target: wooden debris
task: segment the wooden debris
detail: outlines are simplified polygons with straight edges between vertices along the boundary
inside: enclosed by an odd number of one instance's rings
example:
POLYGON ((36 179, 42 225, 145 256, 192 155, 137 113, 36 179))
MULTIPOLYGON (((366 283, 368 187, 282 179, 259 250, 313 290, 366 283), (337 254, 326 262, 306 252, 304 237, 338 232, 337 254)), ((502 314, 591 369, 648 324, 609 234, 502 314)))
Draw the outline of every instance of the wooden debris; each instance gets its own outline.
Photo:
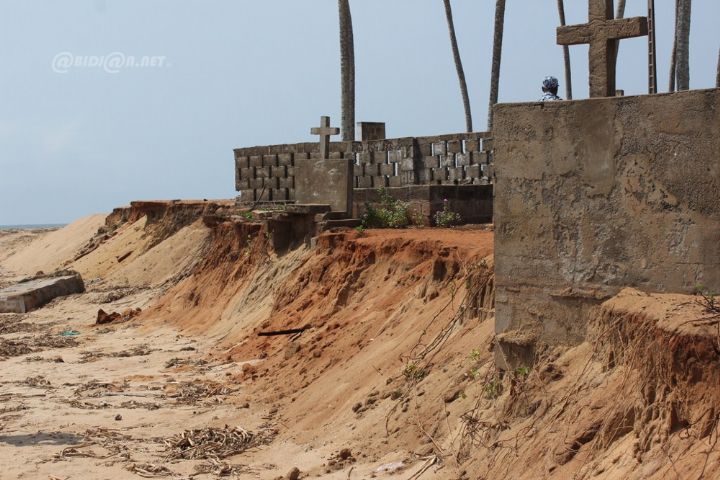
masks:
POLYGON ((274 331, 269 331, 259 332, 257 336, 266 337, 270 336, 293 335, 302 333, 311 327, 308 325, 303 327, 295 329, 280 330, 274 331))
POLYGON ((276 430, 268 429, 256 434, 238 427, 230 427, 226 425, 223 429, 210 427, 198 430, 187 430, 164 441, 167 453, 166 460, 189 459, 187 460, 205 459, 218 461, 225 458, 242 453, 247 450, 262 445, 269 444, 276 434, 276 430))
POLYGON ((134 473, 139 476, 146 478, 156 478, 161 477, 172 476, 173 472, 166 467, 160 465, 150 464, 132 464, 126 467, 130 472, 134 473))

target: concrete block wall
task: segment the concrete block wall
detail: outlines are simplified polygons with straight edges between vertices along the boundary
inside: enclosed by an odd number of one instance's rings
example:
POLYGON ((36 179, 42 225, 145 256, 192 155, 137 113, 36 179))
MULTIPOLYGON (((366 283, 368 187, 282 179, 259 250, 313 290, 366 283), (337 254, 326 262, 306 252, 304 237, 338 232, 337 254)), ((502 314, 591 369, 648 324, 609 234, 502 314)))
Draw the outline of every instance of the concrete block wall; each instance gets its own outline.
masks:
MULTIPOLYGON (((539 341, 550 344, 575 344, 585 338, 585 319, 589 310, 625 286, 651 292, 691 294, 699 283, 713 291, 720 291, 720 88, 661 95, 592 99, 580 101, 498 105, 495 109, 494 133, 496 162, 494 218, 495 226, 496 328, 499 335, 523 332, 536 334, 539 341)), ((512 344, 504 351, 512 357, 512 344)))
MULTIPOLYGON (((351 158, 355 165, 354 188, 400 187, 410 185, 474 185, 491 183, 493 152, 492 140, 488 131, 468 134, 455 134, 431 137, 412 137, 361 142, 333 142, 330 146, 330 159, 351 158)), ((234 149, 236 190, 240 192, 240 201, 295 201, 295 164, 298 159, 319 159, 319 143, 299 143, 234 149)))

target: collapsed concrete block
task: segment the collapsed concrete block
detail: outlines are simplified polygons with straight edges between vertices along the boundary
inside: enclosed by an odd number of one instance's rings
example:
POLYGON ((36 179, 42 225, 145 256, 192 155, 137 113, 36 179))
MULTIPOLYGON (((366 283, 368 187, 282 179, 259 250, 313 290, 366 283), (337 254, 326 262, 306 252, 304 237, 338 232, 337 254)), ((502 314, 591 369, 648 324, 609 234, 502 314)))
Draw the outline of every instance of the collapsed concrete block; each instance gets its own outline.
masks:
POLYGON ((39 308, 55 298, 85 291, 83 280, 79 274, 69 274, 60 276, 37 278, 10 286, 0 290, 0 313, 25 313, 39 308))

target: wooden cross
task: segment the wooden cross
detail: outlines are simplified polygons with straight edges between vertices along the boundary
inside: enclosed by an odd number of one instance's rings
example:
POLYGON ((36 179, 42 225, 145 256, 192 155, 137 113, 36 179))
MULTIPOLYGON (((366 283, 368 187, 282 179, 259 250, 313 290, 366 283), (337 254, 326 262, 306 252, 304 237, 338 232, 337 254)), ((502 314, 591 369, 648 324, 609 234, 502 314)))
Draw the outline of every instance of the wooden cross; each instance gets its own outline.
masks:
POLYGON ((589 44, 590 97, 602 97, 615 96, 616 64, 617 42, 621 39, 648 35, 648 23, 646 17, 637 17, 614 20, 614 11, 613 0, 589 0, 589 20, 587 24, 557 27, 557 44, 565 45, 589 44))
POLYGON ((330 127, 330 117, 326 116, 321 116, 321 123, 320 127, 315 127, 311 129, 311 135, 320 135, 320 159, 329 159, 329 154, 330 136, 337 135, 341 132, 339 128, 330 127))

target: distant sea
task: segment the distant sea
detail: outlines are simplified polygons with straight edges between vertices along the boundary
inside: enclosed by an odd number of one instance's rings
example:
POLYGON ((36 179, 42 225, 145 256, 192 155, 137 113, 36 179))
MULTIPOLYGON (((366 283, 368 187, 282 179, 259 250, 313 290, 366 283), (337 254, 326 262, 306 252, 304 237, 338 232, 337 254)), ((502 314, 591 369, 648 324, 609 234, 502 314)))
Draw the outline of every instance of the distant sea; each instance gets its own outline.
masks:
POLYGON ((59 228, 63 227, 67 224, 28 224, 24 225, 0 225, 0 230, 17 229, 40 229, 59 228))

